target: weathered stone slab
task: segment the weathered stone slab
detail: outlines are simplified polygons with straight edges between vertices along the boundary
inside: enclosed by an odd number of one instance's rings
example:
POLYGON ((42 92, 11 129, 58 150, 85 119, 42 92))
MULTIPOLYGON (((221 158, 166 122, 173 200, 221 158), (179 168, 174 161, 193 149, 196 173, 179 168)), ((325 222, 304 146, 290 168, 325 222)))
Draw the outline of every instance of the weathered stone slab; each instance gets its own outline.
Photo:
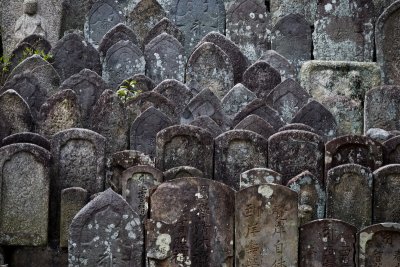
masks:
POLYGON ((150 266, 178 266, 183 264, 193 266, 234 266, 234 251, 233 247, 234 235, 234 191, 227 186, 209 179, 191 178, 180 178, 161 184, 151 196, 150 225, 147 237, 147 258, 150 266), (166 209, 166 203, 174 203, 170 208, 166 209))
POLYGON ((381 82, 380 69, 376 63, 356 62, 313 61, 310 61, 303 64, 300 74, 301 85, 314 99, 326 107, 334 116, 338 125, 338 135, 353 134, 363 134, 363 105, 366 92, 372 88, 379 86, 381 82))
POLYGON ((371 224, 372 220, 372 203, 373 191, 372 187, 373 179, 372 173, 370 169, 357 164, 344 164, 331 169, 328 171, 326 179, 326 218, 336 218, 351 223, 359 229, 361 229, 371 224))
POLYGON ((203 42, 191 55, 187 63, 185 79, 187 85, 194 95, 200 92, 204 89, 209 89, 221 100, 234 85, 233 66, 227 54, 216 45, 209 42, 203 42))
POLYGON ((119 88, 124 85, 129 85, 129 82, 134 81, 136 82, 135 87, 135 88, 140 90, 143 92, 145 92, 152 91, 156 86, 155 82, 143 73, 137 73, 130 78, 121 83, 121 84, 119 87, 119 88))
POLYGON ((384 155, 384 164, 400 164, 400 136, 396 136, 388 140, 383 143, 384 155))
POLYGON ((293 191, 281 185, 271 184, 251 186, 236 193, 235 202, 235 260, 236 266, 297 266, 298 262, 298 230, 297 207, 297 194, 293 191))
POLYGON ((74 218, 70 226, 69 253, 68 257, 70 265, 79 266, 83 261, 89 266, 94 266, 98 264, 116 264, 119 266, 134 266, 135 264, 143 262, 144 244, 144 235, 139 217, 122 197, 110 189, 108 189, 86 205, 74 218))
POLYGON ((69 231, 69 227, 72 221, 75 216, 87 203, 88 197, 87 190, 79 187, 70 187, 72 188, 67 188, 61 191, 61 201, 60 208, 61 206, 60 217, 60 242, 59 246, 62 248, 68 248, 69 231))
POLYGON ((289 124, 288 124, 279 129, 279 132, 283 131, 292 130, 299 130, 306 131, 314 133, 316 133, 315 129, 307 125, 300 123, 291 123, 289 124))
POLYGON ((307 170, 309 171, 317 178, 322 186, 324 183, 324 140, 319 136, 310 132, 295 130, 288 130, 290 131, 279 132, 271 136, 268 140, 268 167, 282 174, 282 184, 286 184, 291 179, 295 176, 307 170))
POLYGON ((238 83, 231 89, 229 91, 222 99, 221 101, 223 109, 226 115, 233 117, 247 106, 250 102, 256 98, 256 95, 242 84, 238 83))
POLYGON ((26 55, 27 51, 33 51, 34 49, 30 44, 26 43, 19 43, 18 46, 13 49, 10 55, 10 64, 8 68, 10 71, 12 70, 20 63, 25 59, 26 59, 26 55))
POLYGON ((178 166, 165 171, 164 171, 163 175, 165 181, 168 181, 179 178, 192 177, 196 177, 209 178, 211 177, 205 177, 202 171, 201 171, 196 168, 189 166, 178 166))
POLYGON ((325 202, 326 198, 325 194, 325 190, 323 186, 319 181, 310 171, 305 171, 291 179, 287 184, 288 187, 298 193, 298 208, 300 225, 302 225, 313 220, 319 219, 323 219, 325 215, 325 202))
POLYGON ((357 240, 356 238, 357 228, 343 221, 332 219, 325 219, 321 220, 318 220, 305 224, 300 227, 299 236, 300 241, 299 252, 299 267, 307 267, 328 266, 342 266, 355 267, 358 261, 356 256, 357 246, 357 240))
POLYGON ((106 33, 105 33, 100 42, 98 48, 97 48, 99 52, 101 57, 105 57, 107 52, 112 46, 120 41, 129 41, 136 45, 138 45, 137 37, 133 31, 123 23, 119 23, 113 27, 106 33))
POLYGON ((55 134, 60 131, 81 126, 81 115, 80 108, 77 97, 74 91, 67 89, 66 90, 62 90, 48 98, 45 103, 41 107, 39 113, 37 125, 39 133, 45 136, 49 137, 55 134))
POLYGON ((79 0, 62 0, 61 3, 62 8, 61 9, 61 20, 60 37, 64 36, 67 33, 71 31, 78 30, 82 32, 84 31, 85 18, 87 10, 86 8, 87 2, 79 0))
POLYGON ((33 124, 33 120, 32 115, 30 109, 28 105, 22 97, 14 90, 11 89, 6 91, 0 95, 0 138, 3 139, 7 136, 15 133, 22 132, 28 132, 32 130, 33 124))
POLYGON ((214 180, 222 182, 237 190, 240 186, 240 174, 245 171, 253 168, 260 167, 260 168, 267 167, 268 156, 267 155, 267 140, 257 133, 245 130, 232 130, 223 133, 215 139, 214 164, 214 180))
POLYGON ((130 149, 140 151, 154 158, 156 154, 156 136, 158 132, 168 127, 173 125, 172 121, 165 114, 153 107, 149 107, 149 108, 138 116, 132 124, 130 128, 130 149))
MULTIPOLYGON (((185 43, 185 37, 182 31, 174 24, 167 18, 162 18, 161 20, 157 22, 153 28, 149 31, 144 39, 143 44, 143 46, 147 45, 148 43, 162 33, 166 33, 172 36, 178 40, 182 45, 182 47, 185 43)), ((168 12, 167 10, 164 11, 168 12)))
POLYGON ((47 244, 48 236, 48 223, 49 213, 48 208, 49 202, 50 180, 50 162, 51 156, 48 151, 36 145, 23 143, 25 144, 13 144, 0 148, 0 164, 1 168, 0 177, 1 185, 0 192, 2 197, 0 223, 0 243, 4 245, 19 246, 38 246, 47 244))
POLYGON ((315 100, 311 100, 296 113, 291 122, 296 124, 300 123, 308 126, 315 130, 319 135, 323 136, 326 140, 330 140, 336 137, 337 131, 338 126, 335 118, 331 112, 324 106, 315 100))
POLYGON ((226 21, 226 34, 228 38, 238 45, 245 55, 251 62, 255 62, 263 53, 263 51, 270 49, 270 41, 271 17, 269 13, 267 13, 267 9, 265 1, 257 0, 240 0, 242 1, 237 1, 227 10, 226 21))
POLYGON ((31 34, 20 41, 21 44, 24 43, 31 45, 31 47, 35 50, 42 51, 46 54, 48 54, 50 51, 52 47, 49 41, 44 37, 40 35, 36 34, 31 34))
POLYGON ((144 53, 146 62, 146 73, 148 77, 154 80, 157 84, 161 82, 165 79, 175 79, 184 82, 185 67, 186 61, 184 49, 181 43, 177 39, 170 35, 166 33, 162 33, 156 37, 149 42, 145 47, 144 53))
POLYGON ((8 136, 2 140, 1 145, 4 146, 20 143, 27 143, 36 145, 49 151, 51 146, 49 140, 42 136, 38 134, 29 132, 23 132, 21 133, 16 133, 8 136))
POLYGON ((301 0, 287 1, 288 0, 281 1, 275 0, 271 0, 269 6, 272 18, 272 23, 275 25, 279 20, 288 15, 292 14, 296 14, 303 15, 308 20, 312 23, 314 19, 317 6, 317 1, 307 1, 305 2, 301 0))
MULTIPOLYGON (((214 138, 221 134, 222 134, 223 131, 219 125, 212 119, 208 116, 202 116, 198 117, 191 122, 190 125, 196 126, 204 129, 211 133, 214 138)), ((196 176, 199 177, 201 176, 196 176)))
POLYGON ((247 130, 254 132, 261 135, 262 136, 267 140, 270 136, 276 133, 275 129, 267 122, 263 119, 257 115, 252 114, 243 119, 241 122, 236 125, 234 129, 238 129, 247 130))
POLYGON ((288 78, 296 79, 297 77, 296 70, 292 64, 283 56, 274 50, 268 50, 263 53, 263 54, 259 59, 260 61, 264 61, 268 63, 269 65, 280 72, 281 76, 281 80, 283 81, 288 78))
POLYGON ((20 267, 28 267, 39 266, 43 267, 62 266, 68 266, 68 252, 61 250, 57 248, 52 248, 48 247, 18 247, 12 251, 8 261, 9 265, 5 265, 1 267, 11 266, 20 267))
POLYGON ((213 155, 214 141, 212 136, 209 132, 198 127, 186 125, 178 125, 169 127, 159 132, 156 139, 156 167, 162 171, 164 171, 179 166, 189 166, 194 167, 202 171, 205 177, 212 177, 213 167, 213 155))
POLYGON ((157 85, 153 90, 155 92, 167 98, 172 101, 175 105, 177 114, 181 114, 193 96, 188 87, 180 81, 172 79, 166 79, 157 85))
POLYGON ((243 85, 247 87, 247 88, 255 93, 260 99, 265 99, 268 95, 281 81, 281 76, 279 72, 270 66, 267 62, 263 61, 258 61, 252 65, 244 72, 243 77, 243 85))
POLYGON ((270 169, 264 168, 254 168, 249 170, 248 170, 240 174, 240 189, 242 189, 256 185, 258 185, 266 183, 270 183, 281 184, 282 182, 282 175, 270 169))
POLYGON ((66 35, 61 39, 57 43, 51 51, 54 61, 53 66, 56 70, 60 76, 61 81, 63 81, 75 74, 77 74, 84 69, 89 69, 101 75, 102 71, 99 54, 95 48, 90 44, 85 41, 83 37, 76 33, 71 33, 66 35))
POLYGON ((128 147, 128 137, 129 127, 124 105, 121 100, 114 91, 109 90, 105 90, 99 98, 96 104, 94 105, 91 117, 91 129, 100 134, 106 138, 106 154, 110 155, 118 151, 126 150, 128 147))

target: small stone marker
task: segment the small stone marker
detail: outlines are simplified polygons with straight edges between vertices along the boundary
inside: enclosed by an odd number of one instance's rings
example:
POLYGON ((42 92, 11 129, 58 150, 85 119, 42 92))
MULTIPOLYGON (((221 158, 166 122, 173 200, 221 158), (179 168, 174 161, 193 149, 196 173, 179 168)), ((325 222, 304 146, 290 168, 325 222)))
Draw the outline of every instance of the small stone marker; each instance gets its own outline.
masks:
POLYGON ((175 105, 177 114, 181 114, 193 96, 188 87, 180 81, 172 79, 165 79, 154 88, 153 91, 160 94, 165 97, 172 101, 175 105))
POLYGON ((388 140, 383 143, 384 153, 384 163, 387 164, 400 164, 400 136, 396 136, 388 140))
POLYGON ((214 138, 223 133, 223 131, 219 125, 212 119, 208 116, 201 116, 199 117, 198 117, 191 122, 190 125, 199 127, 204 129, 210 132, 214 138))
POLYGON ((180 29, 176 27, 176 25, 171 22, 168 18, 163 18, 149 31, 144 39, 143 46, 147 45, 148 43, 159 35, 163 33, 166 33, 172 36, 178 40, 182 45, 182 47, 185 43, 185 37, 183 33, 180 29))
POLYGON ((107 32, 102 38, 99 44, 98 49, 99 52, 101 57, 103 58, 105 57, 107 52, 112 46, 120 41, 129 41, 136 45, 139 45, 137 38, 134 32, 128 27, 124 24, 123 23, 119 23, 116 25, 107 32))
POLYGON ((256 95, 242 84, 238 83, 231 89, 228 92, 222 99, 221 101, 223 109, 226 115, 233 117, 252 101, 256 98, 256 95))
POLYGON ((86 12, 87 12, 86 6, 87 2, 85 2, 78 0, 63 0, 61 3, 62 8, 61 11, 61 23, 60 36, 64 36, 68 32, 72 30, 78 30, 83 32, 84 28, 86 12))
POLYGON ((240 189, 243 189, 251 186, 258 185, 266 183, 270 183, 281 184, 282 182, 282 175, 270 169, 264 168, 254 168, 249 170, 248 170, 240 174, 240 189))
POLYGON ((256 115, 252 114, 243 119, 241 122, 236 125, 234 129, 238 129, 247 130, 254 132, 263 136, 266 140, 272 135, 277 132, 275 130, 270 124, 260 117, 256 115))
POLYGON ((298 262, 298 230, 297 207, 297 194, 293 191, 284 186, 273 184, 264 184, 250 187, 242 190, 236 193, 235 202, 235 266, 297 266, 298 262))
POLYGON ((21 132, 23 133, 18 133, 10 135, 3 139, 1 143, 1 146, 5 146, 13 144, 22 143, 27 143, 36 145, 49 151, 51 146, 49 140, 42 136, 38 134, 29 132, 21 132))
POLYGON ((165 171, 163 174, 164 176, 164 180, 167 181, 179 178, 192 177, 196 177, 209 178, 211 177, 205 177, 203 173, 204 172, 202 172, 196 168, 189 166, 178 166, 165 171))
POLYGON ((264 61, 268 63, 269 65, 280 72, 281 76, 281 80, 284 81, 285 79, 290 78, 295 79, 297 74, 296 75, 296 70, 292 64, 283 56, 274 50, 268 50, 263 53, 263 54, 259 59, 260 61, 264 61))

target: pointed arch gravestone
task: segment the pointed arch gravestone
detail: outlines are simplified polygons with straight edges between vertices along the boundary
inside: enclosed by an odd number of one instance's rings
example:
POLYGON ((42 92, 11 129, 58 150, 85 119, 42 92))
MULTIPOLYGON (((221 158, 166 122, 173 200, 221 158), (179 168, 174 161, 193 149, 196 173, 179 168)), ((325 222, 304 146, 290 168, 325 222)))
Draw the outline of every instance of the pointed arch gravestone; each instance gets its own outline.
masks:
POLYGON ((202 171, 201 171, 196 168, 189 166, 177 166, 179 167, 174 167, 170 169, 163 172, 164 180, 167 181, 179 178, 192 177, 196 177, 209 178, 211 177, 205 177, 202 171))
POLYGON ((288 61, 288 59, 281 55, 277 52, 274 50, 268 50, 263 53, 263 54, 259 59, 260 61, 264 61, 266 62, 272 67, 280 72, 281 76, 281 80, 283 81, 288 78, 296 79, 296 70, 292 64, 288 61))
POLYGON ((276 133, 275 129, 267 122, 259 116, 252 114, 253 115, 249 115, 236 125, 234 129, 239 130, 239 129, 252 131, 263 136, 266 140, 271 136, 276 133))
POLYGON ((31 45, 34 50, 41 50, 46 54, 48 54, 50 51, 52 47, 52 46, 48 40, 42 36, 37 34, 31 34, 19 42, 22 43, 26 43, 30 45, 31 45))
POLYGON ((103 58, 105 57, 107 52, 112 46, 120 41, 130 41, 137 46, 139 44, 137 40, 137 38, 134 32, 128 27, 124 24, 123 23, 119 23, 116 25, 107 32, 102 38, 97 49, 98 49, 99 52, 101 57, 103 58))
POLYGON ((192 99, 193 95, 190 91, 190 90, 185 84, 180 81, 173 79, 165 79, 154 88, 153 91, 160 94, 165 97, 172 101, 175 105, 177 114, 180 115, 183 111, 188 103, 192 99))
POLYGON ((226 95, 222 98, 221 102, 223 109, 227 116, 233 117, 243 109, 253 100, 256 98, 256 95, 242 84, 238 82, 234 87, 230 89, 226 95))
POLYGON ((1 146, 5 146, 13 144, 23 143, 27 143, 36 145, 49 151, 50 151, 51 148, 50 141, 46 138, 38 134, 30 132, 20 132, 22 133, 18 133, 10 135, 3 139, 1 143, 1 146))
POLYGON ((202 116, 198 117, 191 122, 190 125, 196 126, 204 129, 210 132, 214 138, 221 134, 222 134, 223 131, 219 125, 212 119, 208 116, 202 116))
MULTIPOLYGON (((184 45, 185 37, 183 33, 180 29, 178 29, 176 25, 171 22, 168 18, 162 18, 147 34, 143 42, 143 46, 145 46, 152 40, 162 33, 166 33, 172 36, 178 40, 181 44, 182 46, 184 45)), ((167 10, 164 11, 168 12, 167 10)))

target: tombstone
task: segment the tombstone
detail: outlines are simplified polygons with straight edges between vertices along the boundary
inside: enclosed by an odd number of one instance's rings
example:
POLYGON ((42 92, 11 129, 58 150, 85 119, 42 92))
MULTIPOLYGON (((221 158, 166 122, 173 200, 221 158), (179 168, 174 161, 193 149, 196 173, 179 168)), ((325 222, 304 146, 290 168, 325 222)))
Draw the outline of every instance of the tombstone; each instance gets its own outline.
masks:
POLYGON ((172 79, 166 79, 157 85, 153 90, 155 92, 167 98, 172 101, 175 105, 177 114, 181 114, 193 96, 188 87, 180 81, 172 79))
POLYGON ((253 100, 256 98, 256 95, 242 84, 238 83, 231 89, 229 91, 222 99, 221 101, 223 109, 226 115, 233 117, 238 113, 253 100))
POLYGON ((273 108, 278 111, 281 118, 286 122, 291 122, 293 118, 300 109, 307 104, 308 101, 311 97, 297 82, 289 78, 284 81, 277 86, 271 91, 267 97, 267 103, 273 108))
POLYGON ((81 114, 77 96, 73 90, 67 89, 66 90, 62 90, 48 98, 40 108, 39 114, 39 118, 37 124, 38 132, 44 136, 49 137, 61 131, 66 129, 79 127, 81 126, 81 114))
POLYGON ((268 95, 277 85, 281 83, 281 77, 279 72, 270 66, 267 62, 263 61, 258 61, 252 65, 244 72, 243 77, 243 85, 247 87, 247 88, 255 93, 258 97, 265 100, 268 95))
POLYGON ((335 167, 340 165, 345 164, 351 163, 360 165, 368 168, 373 171, 379 168, 383 165, 383 146, 379 143, 367 137, 363 136, 347 135, 349 136, 342 136, 334 139, 326 143, 325 148, 325 170, 326 172, 335 167))
POLYGON ((139 217, 122 197, 110 189, 108 189, 86 205, 74 218, 70 227, 70 236, 68 249, 69 253, 68 258, 70 265, 80 266, 82 262, 86 262, 88 266, 101 265, 133 266, 136 264, 143 262, 144 244, 144 235, 139 217))
POLYGON ((325 215, 325 202, 326 198, 325 193, 325 189, 318 179, 310 171, 305 171, 288 181, 287 186, 291 189, 298 193, 298 206, 300 226, 308 222, 318 219, 323 219, 325 215))
POLYGON ((135 45, 130 41, 120 41, 110 47, 107 52, 103 64, 103 79, 108 83, 111 88, 116 88, 125 80, 129 78, 133 75, 137 73, 145 73, 145 61, 144 56, 141 50, 135 45))
POLYGON ((350 1, 325 2, 317 5, 316 19, 314 24, 315 28, 313 35, 313 42, 314 48, 313 53, 315 59, 322 60, 351 61, 358 61, 365 62, 373 60, 374 44, 374 5, 373 0, 352 0, 350 1))
POLYGON ((135 87, 143 92, 145 92, 152 91, 156 86, 155 82, 147 76, 143 74, 139 73, 134 75, 129 79, 124 81, 119 87, 121 87, 121 85, 126 85, 126 82, 130 81, 134 81, 136 82, 135 87))
POLYGON ((194 46, 209 32, 216 31, 224 35, 225 27, 225 8, 222 0, 213 0, 209 2, 194 2, 187 0, 173 0, 173 4, 170 12, 170 16, 172 20, 183 33, 185 36, 185 46, 186 55, 190 55, 194 46))
POLYGON ((311 100, 298 111, 294 116, 291 123, 298 124, 300 123, 308 126, 315 130, 316 132, 327 140, 330 140, 336 137, 337 131, 338 126, 335 118, 330 111, 321 104, 315 100, 311 100))
POLYGON ((179 166, 190 166, 198 169, 203 172, 205 177, 212 177, 213 167, 213 161, 214 141, 212 136, 209 132, 198 127, 186 125, 177 125, 166 128, 158 133, 156 139, 156 157, 155 166, 162 171, 164 171, 179 166))
POLYGON ((13 144, 0 148, 0 164, 1 168, 0 177, 2 187, 0 191, 2 198, 1 206, 2 214, 0 217, 0 242, 2 245, 15 246, 42 246, 47 244, 48 236, 48 223, 49 213, 48 209, 49 201, 50 179, 50 164, 51 156, 48 151, 38 146, 31 144, 24 143, 22 144, 13 144))
MULTIPOLYGON (((167 18, 162 18, 161 20, 157 22, 153 28, 149 31, 144 39, 143 44, 143 46, 147 45, 149 42, 158 36, 163 33, 166 33, 172 36, 178 40, 182 45, 182 47, 185 43, 185 37, 182 31, 174 24, 167 18)), ((164 11, 168 12, 168 9, 164 11)))
POLYGON ((61 84, 60 90, 68 89, 72 89, 76 94, 81 111, 82 125, 86 127, 90 125, 89 121, 92 111, 93 107, 96 103, 100 96, 104 90, 108 89, 108 86, 102 78, 96 73, 88 69, 84 69, 76 74, 70 77, 61 84))
POLYGON ((234 191, 227 186, 209 179, 193 178, 181 178, 162 183, 151 196, 151 205, 149 227, 147 234, 147 255, 149 266, 177 266, 181 265, 202 266, 234 266, 234 250, 233 246, 234 230, 234 191), (165 209, 165 203, 175 203, 171 208, 165 209))
MULTIPOLYGON (((214 138, 223 133, 223 131, 219 125, 212 119, 208 116, 202 116, 198 117, 191 122, 190 125, 199 127, 204 129, 211 133, 213 137, 214 138)), ((202 176, 198 176, 196 177, 200 177, 202 176)))
POLYGON ((112 46, 120 41, 129 41, 136 45, 138 45, 137 37, 133 31, 123 23, 118 23, 118 24, 111 28, 102 38, 99 44, 98 49, 100 56, 104 58, 105 57, 107 52, 112 46))
POLYGON ((328 266, 342 266, 355 267, 358 261, 356 257, 357 245, 357 237, 356 239, 357 228, 343 221, 332 219, 323 219, 314 221, 304 224, 300 227, 299 234, 300 243, 299 248, 299 267, 307 267, 328 266))
POLYGON ((166 15, 165 11, 157 1, 158 0, 140 0, 129 15, 129 23, 131 27, 136 34, 138 38, 140 45, 143 45, 145 38, 149 32, 157 23, 159 21, 165 17, 166 15))
POLYGON ((99 54, 95 48, 90 44, 85 41, 83 37, 76 33, 70 33, 61 38, 53 48, 50 53, 53 55, 54 61, 53 66, 56 70, 60 76, 61 81, 63 81, 74 75, 79 73, 85 69, 89 69, 101 75, 102 71, 102 67, 100 61, 99 54))
POLYGON ((88 8, 90 8, 86 15, 84 29, 85 39, 89 41, 93 46, 97 48, 104 35, 111 29, 119 23, 123 22, 124 18, 121 10, 116 2, 111 0, 101 0, 90 4, 88 8))
POLYGON ((87 9, 86 8, 87 2, 79 0, 63 0, 61 3, 62 8, 61 11, 61 22, 60 37, 64 36, 67 33, 74 30, 78 30, 82 32, 84 31, 85 18, 87 9))
POLYGON ((105 90, 99 98, 93 109, 91 119, 91 129, 105 137, 107 141, 106 146, 106 154, 110 155, 118 151, 124 150, 128 148, 128 137, 129 127, 125 110, 125 108, 121 100, 116 93, 110 90, 105 90))
POLYGON ((351 223, 359 229, 361 229, 371 224, 372 220, 372 204, 373 190, 372 186, 373 180, 372 172, 369 168, 356 164, 345 164, 333 168, 328 171, 326 178, 326 217, 339 219, 351 223))
POLYGON ((270 49, 270 41, 271 17, 269 13, 267 13, 267 9, 265 1, 259 0, 240 0, 242 1, 237 1, 227 10, 226 21, 226 34, 228 38, 238 45, 248 59, 252 62, 254 62, 262 55, 263 51, 270 49))
POLYGON ((65 250, 61 250, 57 248, 52 248, 48 246, 46 247, 17 247, 10 252, 8 264, 0 265, 0 266, 5 267, 11 266, 20 267, 32 267, 39 266, 43 267, 62 266, 68 266, 68 254, 65 250))
POLYGON ((237 130, 241 129, 244 130, 248 130, 254 132, 263 136, 266 140, 272 135, 276 132, 275 130, 270 124, 260 117, 256 115, 252 114, 243 119, 241 122, 236 125, 234 129, 237 130))
POLYGON ((279 132, 283 131, 292 130, 299 130, 306 131, 319 134, 315 131, 315 129, 307 125, 300 123, 291 123, 289 124, 288 124, 279 129, 279 132))
POLYGON ((245 171, 256 167, 263 168, 267 167, 268 156, 267 153, 267 140, 257 133, 245 130, 233 130, 225 132, 216 138, 215 137, 214 166, 214 180, 222 182, 238 191, 240 184, 240 174, 245 171))
POLYGON ((210 177, 205 177, 202 171, 190 166, 178 166, 165 171, 164 171, 163 175, 164 177, 164 181, 169 181, 175 179, 189 177, 195 177, 212 178, 210 177))
POLYGON ((271 48, 289 60, 290 63, 295 67, 297 71, 300 70, 302 63, 312 59, 312 30, 311 25, 301 14, 288 14, 280 19, 275 25, 272 30, 271 44, 271 48))
POLYGON ((305 16, 312 24, 315 14, 315 10, 317 5, 317 1, 309 1, 305 2, 300 0, 289 1, 285 1, 271 0, 269 4, 273 25, 277 24, 279 20, 288 15, 293 14, 297 14, 305 16), (306 16, 307 13, 312 13, 308 15, 310 16, 306 16))
POLYGON ((263 53, 263 54, 259 59, 260 61, 264 61, 268 63, 271 67, 279 71, 281 75, 281 80, 284 81, 284 80, 289 78, 296 79, 297 77, 296 70, 292 64, 283 56, 274 50, 268 50, 263 53))
POLYGON ((324 185, 324 142, 322 138, 314 133, 297 130, 287 130, 289 131, 279 132, 271 136, 268 140, 268 167, 282 174, 282 184, 286 184, 291 179, 306 170, 310 171, 318 180, 321 185, 324 185))
POLYGON ((27 58, 27 57, 34 49, 30 44, 26 43, 19 43, 15 49, 11 52, 9 61, 10 59, 8 70, 11 71, 19 64, 24 60, 27 58))
POLYGON ((68 248, 69 231, 69 227, 72 221, 75 216, 87 203, 88 197, 87 190, 79 187, 70 187, 72 188, 67 188, 61 191, 61 201, 60 208, 61 206, 60 215, 60 242, 59 246, 62 248, 68 248))
POLYGON ((156 82, 157 84, 161 82, 165 79, 175 79, 183 82, 184 80, 185 67, 186 61, 183 47, 179 41, 172 36, 166 33, 162 33, 156 37, 148 43, 145 47, 144 53, 146 62, 146 72, 147 76, 156 82))
POLYGON ((22 143, 27 143, 36 145, 49 151, 50 151, 50 141, 44 137, 38 134, 29 132, 22 132, 20 133, 16 133, 8 136, 3 139, 1 143, 1 146, 5 146, 13 144, 22 143))
POLYGON ((303 64, 299 75, 302 87, 317 101, 326 107, 333 115, 338 125, 338 135, 355 134, 363 134, 363 122, 364 118, 363 114, 365 93, 372 88, 380 85, 381 81, 379 66, 375 63, 361 62, 345 62, 323 61, 309 61, 303 64))
POLYGON ((237 192, 235 198, 235 260, 236 266, 297 266, 298 262, 298 238, 297 199, 297 194, 293 191, 281 185, 271 184, 264 184, 250 187, 237 192))
POLYGON ((37 34, 32 34, 23 39, 20 43, 26 43, 30 45, 35 50, 37 50, 41 52, 43 51, 47 55, 50 51, 52 47, 49 41, 42 36, 37 34))
POLYGON ((359 243, 358 247, 359 255, 359 259, 358 266, 362 267, 373 266, 394 266, 399 265, 400 261, 398 254, 400 247, 400 234, 399 229, 400 225, 397 223, 382 223, 369 226, 361 230, 358 234, 359 243))
POLYGON ((149 107, 147 110, 142 113, 135 119, 130 128, 130 149, 140 151, 153 158, 155 157, 156 151, 156 136, 158 132, 168 127, 173 125, 172 121, 165 114, 153 107, 149 107))
POLYGON ((384 164, 400 164, 400 136, 396 136, 391 138, 383 143, 384 155, 384 164))
POLYGON ((0 95, 0 139, 2 140, 9 135, 21 132, 29 132, 33 127, 33 120, 32 115, 30 109, 28 105, 22 97, 14 90, 11 89, 6 91, 0 95))
POLYGON ((365 133, 371 128, 380 128, 388 131, 393 130, 400 130, 400 125, 397 118, 400 116, 400 110, 398 107, 400 103, 398 99, 400 95, 400 87, 396 86, 382 86, 380 87, 374 88, 368 91, 365 96, 364 133, 365 133), (383 110, 382 107, 386 107, 383 110))
POLYGON ((187 63, 185 81, 188 86, 194 95, 200 92, 204 89, 209 89, 221 100, 234 85, 233 67, 232 63, 226 53, 221 50, 217 45, 209 42, 204 42, 192 53, 187 63))
POLYGON ((281 184, 282 182, 282 175, 270 169, 266 168, 254 168, 249 170, 248 170, 240 174, 240 190, 253 186, 268 183, 281 184))

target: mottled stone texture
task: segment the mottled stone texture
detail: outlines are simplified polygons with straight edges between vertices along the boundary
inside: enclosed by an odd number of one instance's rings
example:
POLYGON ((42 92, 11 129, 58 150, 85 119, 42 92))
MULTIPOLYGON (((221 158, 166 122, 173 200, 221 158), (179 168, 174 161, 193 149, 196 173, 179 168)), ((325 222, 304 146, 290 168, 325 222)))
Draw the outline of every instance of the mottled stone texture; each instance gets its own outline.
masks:
POLYGON ((64 251, 57 249, 46 247, 40 246, 42 247, 17 247, 10 253, 9 257, 8 266, 19 267, 32 267, 39 266, 43 267, 64 266, 68 266, 68 253, 64 251))
POLYGON ((282 81, 283 81, 288 78, 290 78, 295 79, 297 75, 296 69, 294 67, 286 58, 278 53, 274 50, 268 50, 263 53, 259 60, 261 60, 267 62, 270 66, 274 68, 280 72, 282 81))
MULTIPOLYGON (((148 43, 159 35, 163 33, 166 33, 172 36, 178 40, 182 45, 184 45, 185 37, 183 33, 180 29, 178 29, 176 25, 171 22, 168 18, 163 18, 148 32, 143 42, 143 46, 147 45, 148 43)), ((171 0, 166 0, 169 1, 171 0)))
POLYGON ((191 122, 190 125, 196 126, 204 129, 211 133, 214 138, 218 136, 223 133, 223 131, 219 125, 212 119, 208 116, 202 116, 198 117, 191 122))
POLYGON ((176 111, 179 116, 185 108, 188 103, 192 99, 193 95, 188 87, 180 81, 172 79, 165 79, 154 88, 153 91, 167 98, 172 101, 175 105, 176 111))
POLYGON ((252 131, 263 136, 266 140, 272 135, 277 132, 275 130, 270 124, 260 117, 256 115, 252 114, 243 119, 241 122, 236 125, 234 129, 238 130, 239 129, 252 131))
POLYGON ((29 132, 21 132, 23 133, 19 133, 13 134, 8 136, 2 140, 1 145, 3 146, 20 143, 27 143, 36 145, 45 149, 49 151, 51 146, 49 140, 42 136, 38 134, 29 132))
POLYGON ((128 27, 124 24, 123 23, 119 23, 109 30, 102 38, 97 49, 99 50, 100 56, 104 58, 105 57, 107 52, 112 46, 120 41, 129 41, 136 45, 139 45, 137 38, 134 32, 128 27))
POLYGON ((167 181, 179 178, 192 177, 211 178, 209 177, 205 177, 203 173, 199 170, 196 168, 188 166, 177 166, 179 167, 175 167, 168 170, 163 173, 164 177, 164 180, 167 181))
POLYGON ((270 183, 281 184, 282 182, 282 175, 270 169, 264 168, 255 168, 248 170, 240 174, 240 189, 242 189, 255 185, 257 185, 265 183, 270 183))
POLYGON ((242 84, 238 83, 231 89, 228 92, 222 99, 221 101, 223 109, 226 115, 233 117, 239 112, 253 100, 256 98, 256 95, 242 84))

